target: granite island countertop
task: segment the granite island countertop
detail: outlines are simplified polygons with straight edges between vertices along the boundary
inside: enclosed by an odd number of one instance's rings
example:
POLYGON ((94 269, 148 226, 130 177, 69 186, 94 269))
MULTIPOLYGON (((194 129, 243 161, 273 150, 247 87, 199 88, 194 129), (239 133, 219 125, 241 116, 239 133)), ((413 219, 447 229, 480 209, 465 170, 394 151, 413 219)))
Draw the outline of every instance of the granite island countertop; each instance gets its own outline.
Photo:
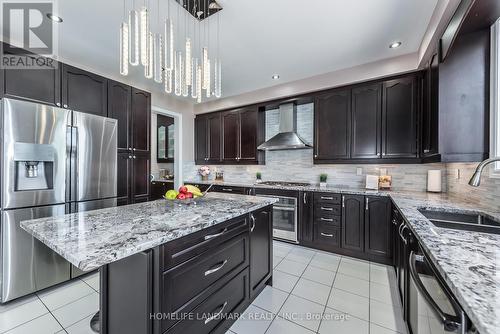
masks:
POLYGON ((259 209, 274 203, 277 199, 240 195, 213 193, 208 193, 205 197, 197 200, 195 204, 173 202, 162 199, 155 201, 130 205, 31 220, 21 222, 21 227, 64 258, 83 271, 88 271, 157 246, 189 234, 259 209))
POLYGON ((455 230, 437 227, 417 210, 423 208, 442 211, 480 213, 500 222, 500 212, 490 211, 488 207, 483 207, 471 204, 444 194, 437 194, 422 192, 388 191, 378 191, 337 187, 330 187, 322 188, 317 185, 291 187, 273 186, 259 184, 231 182, 189 181, 200 184, 217 184, 221 185, 306 191, 369 195, 389 196, 402 214, 420 243, 466 313, 475 325, 481 334, 495 334, 500 333, 500 235, 468 231, 455 230))

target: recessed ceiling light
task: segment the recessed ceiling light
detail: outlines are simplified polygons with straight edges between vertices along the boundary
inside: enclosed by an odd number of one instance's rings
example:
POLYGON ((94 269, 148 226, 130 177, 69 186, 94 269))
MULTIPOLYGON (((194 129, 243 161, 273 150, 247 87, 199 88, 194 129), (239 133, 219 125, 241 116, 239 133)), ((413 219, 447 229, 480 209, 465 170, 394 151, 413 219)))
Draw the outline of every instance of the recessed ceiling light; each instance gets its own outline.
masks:
POLYGON ((272 77, 273 80, 277 80, 281 77, 277 74, 274 74, 272 77))
POLYGON ((392 45, 391 43, 389 47, 392 49, 393 48, 399 48, 397 47, 401 46, 402 43, 398 41, 399 42, 393 42, 392 45))
POLYGON ((49 13, 45 15, 51 20, 55 22, 59 23, 63 22, 63 19, 61 17, 51 14, 53 13, 49 13))

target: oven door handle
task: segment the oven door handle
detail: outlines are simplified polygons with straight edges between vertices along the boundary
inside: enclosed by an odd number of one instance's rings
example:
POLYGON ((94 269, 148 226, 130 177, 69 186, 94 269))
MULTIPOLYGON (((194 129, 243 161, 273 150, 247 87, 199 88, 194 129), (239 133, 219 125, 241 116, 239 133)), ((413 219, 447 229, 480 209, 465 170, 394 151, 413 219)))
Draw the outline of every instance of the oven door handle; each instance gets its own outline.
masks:
MULTIPOLYGON (((417 261, 417 256, 414 251, 411 251, 409 257, 409 268, 410 274, 417 288, 417 289, 431 307, 436 316, 440 319, 444 326, 444 329, 451 332, 456 331, 461 325, 461 320, 459 317, 444 313, 439 307, 429 293, 425 286, 420 279, 418 274, 416 265, 417 261)), ((453 301, 450 302, 454 305, 453 301)))

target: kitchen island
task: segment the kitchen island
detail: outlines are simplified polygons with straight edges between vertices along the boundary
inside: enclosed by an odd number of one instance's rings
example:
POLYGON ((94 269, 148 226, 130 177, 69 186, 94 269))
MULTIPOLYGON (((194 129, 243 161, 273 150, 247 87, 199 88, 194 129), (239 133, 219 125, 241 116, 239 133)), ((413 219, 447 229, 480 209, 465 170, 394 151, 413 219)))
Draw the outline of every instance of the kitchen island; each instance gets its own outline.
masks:
POLYGON ((100 268, 100 307, 98 328, 102 334, 151 333, 196 333, 223 332, 236 320, 234 314, 243 311, 272 278, 272 205, 276 199, 237 195, 209 193, 204 198, 187 202, 170 202, 163 200, 47 218, 25 221, 21 223, 22 228, 80 269, 86 271, 100 268))

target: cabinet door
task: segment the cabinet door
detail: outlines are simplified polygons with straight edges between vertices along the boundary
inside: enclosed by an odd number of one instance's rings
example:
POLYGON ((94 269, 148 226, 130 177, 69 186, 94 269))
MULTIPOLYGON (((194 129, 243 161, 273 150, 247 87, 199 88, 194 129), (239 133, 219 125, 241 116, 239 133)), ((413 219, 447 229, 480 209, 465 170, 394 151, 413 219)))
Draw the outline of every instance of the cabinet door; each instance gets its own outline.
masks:
POLYGON ((317 97, 315 101, 314 112, 314 144, 315 150, 314 159, 319 161, 322 160, 335 160, 348 159, 350 154, 350 138, 351 116, 351 90, 339 90, 317 97))
POLYGON ((118 120, 118 127, 117 142, 118 150, 129 151, 132 149, 129 137, 131 117, 131 87, 127 85, 113 81, 109 81, 108 86, 108 117, 113 118, 118 120))
POLYGON ((140 155, 134 155, 132 159, 133 168, 132 181, 132 198, 134 202, 138 201, 142 197, 148 197, 150 193, 150 156, 146 154, 140 155))
POLYGON ((243 110, 239 112, 240 117, 239 124, 239 135, 240 143, 239 154, 238 161, 257 161, 257 130, 258 114, 257 110, 248 109, 250 110, 243 110))
POLYGON ((62 99, 63 107, 73 110, 105 117, 107 116, 107 79, 98 75, 86 71, 64 64, 62 65, 62 99))
POLYGON ((60 86, 61 80, 61 74, 60 69, 62 64, 53 61, 57 68, 51 69, 5 69, 4 72, 3 97, 20 99, 57 106, 61 106, 60 86))
POLYGON ((391 203, 389 198, 377 196, 366 196, 365 201, 365 252, 374 255, 381 256, 387 258, 391 258, 392 254, 391 222, 391 203))
POLYGON ((208 120, 207 116, 197 116, 195 119, 195 158, 196 164, 206 164, 208 159, 208 120))
POLYGON ((313 194, 309 192, 302 192, 300 196, 299 213, 299 221, 300 241, 308 242, 312 242, 313 238, 313 218, 314 220, 313 211, 313 194))
POLYGON ((351 158, 355 159, 372 158, 379 158, 381 153, 380 138, 381 140, 381 110, 382 106, 381 93, 382 92, 380 83, 369 86, 356 88, 352 90, 352 135, 351 158))
POLYGON ((230 111, 222 114, 222 120, 223 142, 223 161, 228 162, 237 162, 239 151, 239 112, 230 111))
POLYGON ((127 202, 131 195, 131 179, 132 175, 131 170, 132 164, 131 166, 132 156, 128 153, 118 153, 117 164, 117 192, 118 202, 126 200, 127 202))
POLYGON ((221 114, 218 113, 207 116, 207 124, 208 130, 207 128, 208 134, 207 133, 208 140, 208 152, 207 157, 209 162, 213 163, 217 163, 221 161, 221 114))
POLYGON ((342 210, 342 248, 359 251, 363 252, 364 246, 364 196, 356 195, 343 195, 342 210))
POLYGON ((151 110, 151 97, 150 93, 133 88, 132 89, 132 104, 131 102, 132 110, 132 137, 133 151, 136 153, 150 153, 150 132, 151 110))
POLYGON ((413 158, 417 157, 417 95, 417 83, 415 77, 408 77, 385 82, 383 86, 382 135, 382 158, 413 158))
POLYGON ((250 214, 250 290, 251 296, 261 290, 272 273, 272 217, 271 212, 272 208, 268 207, 250 214))
POLYGON ((429 62, 426 73, 425 84, 425 94, 422 119, 422 156, 425 157, 436 155, 439 153, 439 75, 439 66, 438 53, 434 54, 429 62))

